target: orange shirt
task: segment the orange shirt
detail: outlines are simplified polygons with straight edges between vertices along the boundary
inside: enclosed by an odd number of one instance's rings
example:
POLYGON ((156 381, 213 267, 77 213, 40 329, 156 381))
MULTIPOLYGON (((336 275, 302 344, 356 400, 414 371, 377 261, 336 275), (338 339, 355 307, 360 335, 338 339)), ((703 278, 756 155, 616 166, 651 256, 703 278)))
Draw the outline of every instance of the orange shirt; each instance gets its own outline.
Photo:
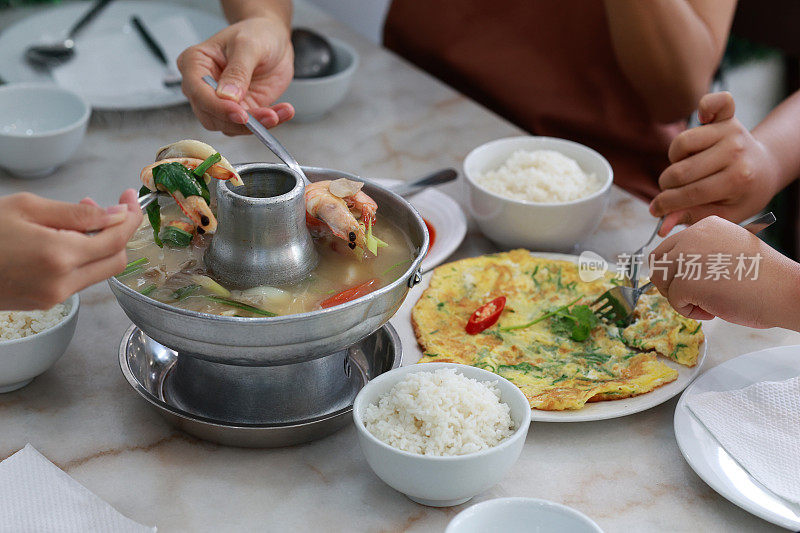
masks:
POLYGON ((576 141, 596 149, 608 159, 614 170, 616 183, 642 198, 649 200, 659 192, 657 177, 668 164, 667 153, 670 142, 685 127, 684 123, 660 124, 651 119, 643 102, 616 62, 602 0, 394 0, 388 13, 384 36, 386 46, 533 134, 558 137, 576 141))

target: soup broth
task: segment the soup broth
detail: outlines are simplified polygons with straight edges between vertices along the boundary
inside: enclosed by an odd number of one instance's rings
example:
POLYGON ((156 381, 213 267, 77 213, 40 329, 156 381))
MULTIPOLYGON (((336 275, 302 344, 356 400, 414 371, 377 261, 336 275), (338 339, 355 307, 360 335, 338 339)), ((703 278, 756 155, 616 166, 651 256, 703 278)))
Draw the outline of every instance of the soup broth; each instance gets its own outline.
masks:
MULTIPOLYGON (((319 265, 307 278, 292 286, 263 286, 242 290, 234 290, 216 282, 206 269, 203 257, 213 235, 196 235, 188 247, 158 247, 155 243, 150 225, 145 221, 126 246, 130 266, 117 278, 125 285, 154 299, 176 307, 206 313, 228 316, 257 317, 296 314, 333 306, 366 294, 394 282, 410 265, 414 256, 414 247, 402 231, 390 222, 379 217, 374 226, 374 233, 389 245, 380 249, 377 256, 368 253, 362 260, 349 249, 344 241, 315 238, 314 243, 320 257, 319 265)), ((162 221, 168 221, 182 218, 177 204, 162 205, 162 221)))

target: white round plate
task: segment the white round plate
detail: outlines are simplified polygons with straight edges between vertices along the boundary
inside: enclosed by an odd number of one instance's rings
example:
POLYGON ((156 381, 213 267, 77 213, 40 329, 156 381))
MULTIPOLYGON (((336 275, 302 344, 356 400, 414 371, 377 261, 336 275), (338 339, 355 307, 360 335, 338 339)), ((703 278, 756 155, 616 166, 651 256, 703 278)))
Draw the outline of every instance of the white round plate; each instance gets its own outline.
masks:
POLYGON ((796 531, 800 530, 800 506, 777 496, 748 474, 720 445, 712 435, 687 407, 687 400, 693 396, 709 391, 723 391, 740 389, 759 382, 768 381, 783 381, 800 375, 800 346, 786 346, 767 349, 743 355, 712 368, 699 377, 682 395, 677 405, 674 417, 674 430, 678 445, 685 459, 700 478, 726 499, 749 512, 779 526, 796 531))
MULTIPOLYGON (((532 421, 545 422, 579 422, 603 420, 625 416, 640 412, 664 403, 682 392, 699 373, 707 353, 708 338, 701 345, 697 364, 691 368, 680 365, 663 357, 659 358, 662 362, 678 371, 678 378, 674 381, 645 394, 625 399, 588 403, 581 410, 547 411, 532 409, 532 421)), ((423 275, 422 282, 411 289, 399 311, 390 321, 397 331, 403 345, 402 365, 414 364, 420 360, 422 356, 411 322, 411 311, 424 290, 428 287, 432 274, 423 275)), ((533 253, 538 257, 576 262, 579 256, 553 253, 533 253)))
POLYGON ((196 37, 196 43, 206 39, 227 25, 223 19, 203 11, 165 2, 153 2, 133 0, 121 0, 112 3, 90 22, 76 38, 76 55, 67 63, 50 71, 35 69, 24 59, 24 51, 30 44, 58 40, 91 6, 92 2, 76 2, 46 9, 22 20, 0 32, 0 77, 7 82, 52 82, 79 93, 86 98, 94 109, 113 110, 145 109, 171 106, 187 102, 180 87, 167 88, 162 84, 167 68, 156 59, 130 24, 131 15, 138 15, 145 23, 170 57, 168 44, 180 31, 171 35, 163 29, 164 21, 176 17, 189 25, 181 35, 196 37))
MULTIPOLYGON (((459 247, 465 236, 467 228, 467 222, 465 214, 457 202, 450 196, 432 187, 408 198, 412 206, 416 208, 420 215, 432 225, 436 233, 434 243, 421 265, 422 272, 429 272, 445 260, 459 247)), ((390 187, 404 183, 400 180, 387 179, 369 179, 385 187, 390 187)))

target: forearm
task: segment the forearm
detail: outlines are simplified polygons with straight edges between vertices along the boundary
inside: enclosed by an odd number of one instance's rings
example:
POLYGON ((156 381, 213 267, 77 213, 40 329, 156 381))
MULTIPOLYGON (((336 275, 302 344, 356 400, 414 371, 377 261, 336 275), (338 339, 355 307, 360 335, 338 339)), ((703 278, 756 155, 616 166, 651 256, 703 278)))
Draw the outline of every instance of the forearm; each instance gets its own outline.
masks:
POLYGON ((772 315, 771 320, 772 325, 800 332, 800 264, 782 255, 784 262, 781 269, 784 273, 779 285, 775 288, 773 296, 766 298, 772 302, 778 303, 778 305, 770 305, 769 308, 772 315))
POLYGON ((291 26, 292 12, 292 0, 221 0, 221 2, 225 15, 229 22, 234 23, 248 18, 263 17, 277 18, 286 24, 287 28, 291 26))
POLYGON ((606 15, 616 58, 623 72, 642 98, 651 114, 657 121, 670 122, 688 116, 708 89, 713 75, 722 56, 734 8, 732 0, 604 0, 606 15))
POLYGON ((800 177, 800 90, 772 111, 767 117, 752 130, 753 136, 762 143, 776 164, 777 170, 777 186, 774 193, 778 192, 792 181, 800 177))

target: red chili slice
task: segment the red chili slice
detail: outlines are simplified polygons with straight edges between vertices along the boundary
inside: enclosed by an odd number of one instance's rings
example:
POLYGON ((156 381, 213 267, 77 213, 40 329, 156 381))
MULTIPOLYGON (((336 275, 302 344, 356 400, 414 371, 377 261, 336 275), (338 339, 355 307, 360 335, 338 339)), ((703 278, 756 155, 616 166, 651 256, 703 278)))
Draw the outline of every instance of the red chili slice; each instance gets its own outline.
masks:
POLYGON ((477 334, 494 325, 498 320, 506 304, 506 297, 500 296, 481 306, 472 314, 467 323, 465 328, 467 333, 473 335, 477 334))
POLYGON ((347 302, 365 295, 376 290, 379 286, 380 282, 377 278, 373 278, 361 284, 338 293, 325 300, 320 304, 323 309, 335 306, 347 302))

